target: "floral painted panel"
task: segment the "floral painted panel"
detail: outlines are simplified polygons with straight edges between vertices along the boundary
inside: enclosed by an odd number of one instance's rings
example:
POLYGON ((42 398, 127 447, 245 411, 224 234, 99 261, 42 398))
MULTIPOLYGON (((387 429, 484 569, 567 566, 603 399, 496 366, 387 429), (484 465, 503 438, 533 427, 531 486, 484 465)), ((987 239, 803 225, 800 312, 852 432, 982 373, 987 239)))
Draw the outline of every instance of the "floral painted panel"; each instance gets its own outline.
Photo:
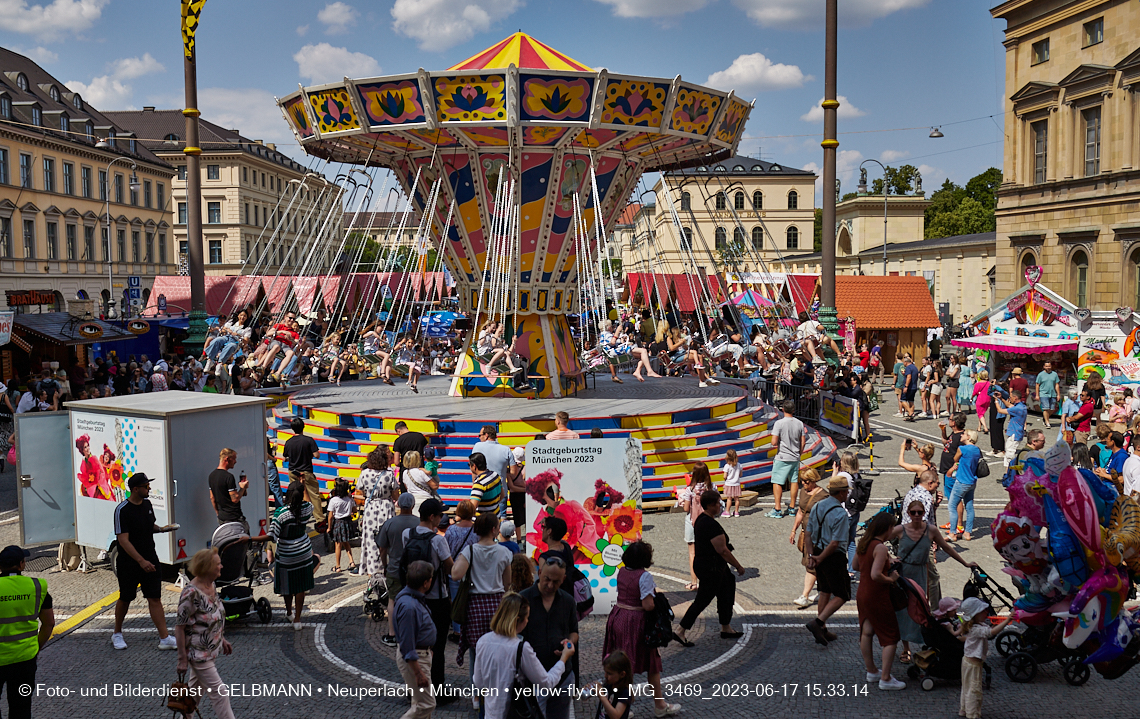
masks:
POLYGON ((442 122, 506 122, 505 92, 506 82, 504 74, 450 78, 444 77, 434 78, 433 87, 436 100, 438 120, 442 122))
POLYGON ((723 101, 721 97, 699 90, 682 87, 678 91, 676 102, 671 118, 671 129, 681 132, 702 135, 707 135, 714 118, 723 101))
POLYGON ((356 88, 358 92, 368 120, 372 126, 396 125, 425 122, 425 115, 420 95, 419 83, 414 80, 404 80, 396 82, 357 84, 356 88))
POLYGON ((733 144, 743 129, 744 122, 749 108, 747 104, 734 100, 729 106, 715 132, 712 138, 727 144, 733 144))
POLYGON ((614 80, 609 82, 606 88, 600 123, 649 127, 657 127, 661 125, 666 101, 670 88, 669 84, 638 80, 614 80))
POLYGON ((314 132, 307 114, 304 107, 304 98, 300 95, 283 104, 283 108, 290 123, 294 130, 301 139, 306 139, 314 136, 314 132))
POLYGON ((564 135, 568 130, 562 127, 546 126, 529 126, 524 128, 523 133, 525 145, 545 146, 556 144, 564 135))
POLYGON ((591 100, 593 96, 593 79, 583 78, 551 77, 527 77, 522 82, 521 120, 545 120, 571 122, 587 122, 589 118, 591 100))
POLYGON ((342 87, 332 89, 313 92, 308 93, 308 99, 317 120, 317 128, 321 134, 340 132, 360 129, 360 124, 352 107, 347 89, 342 87))

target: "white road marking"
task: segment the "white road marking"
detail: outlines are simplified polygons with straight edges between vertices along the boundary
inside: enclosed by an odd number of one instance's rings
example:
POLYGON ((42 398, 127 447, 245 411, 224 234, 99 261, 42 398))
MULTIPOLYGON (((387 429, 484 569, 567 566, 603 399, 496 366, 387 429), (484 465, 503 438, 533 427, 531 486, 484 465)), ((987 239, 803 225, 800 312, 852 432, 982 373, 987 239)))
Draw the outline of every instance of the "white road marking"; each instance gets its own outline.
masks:
POLYGON ((324 639, 325 624, 314 625, 314 642, 319 653, 328 661, 342 670, 351 674, 363 680, 388 687, 401 688, 406 685, 402 682, 393 682, 370 674, 342 660, 330 651, 324 639))
POLYGON ((17 516, 11 518, 0 521, 0 525, 5 525, 14 523, 19 521, 21 517, 17 516))
POLYGON ((683 673, 663 678, 661 683, 666 684, 680 683, 714 669, 730 661, 745 649, 751 637, 754 624, 743 624, 743 636, 726 652, 710 662, 683 673))

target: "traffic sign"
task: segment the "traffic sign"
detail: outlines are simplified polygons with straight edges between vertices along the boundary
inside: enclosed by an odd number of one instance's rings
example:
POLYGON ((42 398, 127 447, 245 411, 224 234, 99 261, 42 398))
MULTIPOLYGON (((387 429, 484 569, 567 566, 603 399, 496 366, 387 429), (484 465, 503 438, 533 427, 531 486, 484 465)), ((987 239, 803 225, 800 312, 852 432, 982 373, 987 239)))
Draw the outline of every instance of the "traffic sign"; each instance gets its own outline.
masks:
POLYGON ((141 287, 141 280, 140 276, 128 276, 128 288, 137 288, 141 287))
POLYGON ((141 299, 141 289, 133 286, 129 288, 129 298, 132 300, 136 300, 141 299))

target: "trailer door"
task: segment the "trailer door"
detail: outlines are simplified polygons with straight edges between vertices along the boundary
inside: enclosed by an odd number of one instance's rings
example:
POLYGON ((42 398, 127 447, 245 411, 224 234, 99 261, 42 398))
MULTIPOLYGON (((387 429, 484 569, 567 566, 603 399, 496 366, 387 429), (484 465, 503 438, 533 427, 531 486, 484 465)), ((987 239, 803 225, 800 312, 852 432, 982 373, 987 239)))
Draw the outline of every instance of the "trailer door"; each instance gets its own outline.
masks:
POLYGON ((21 542, 24 546, 49 543, 76 541, 74 478, 72 474, 72 453, 70 445, 69 412, 58 412, 21 414, 15 417, 17 440, 18 501, 20 524, 21 542))

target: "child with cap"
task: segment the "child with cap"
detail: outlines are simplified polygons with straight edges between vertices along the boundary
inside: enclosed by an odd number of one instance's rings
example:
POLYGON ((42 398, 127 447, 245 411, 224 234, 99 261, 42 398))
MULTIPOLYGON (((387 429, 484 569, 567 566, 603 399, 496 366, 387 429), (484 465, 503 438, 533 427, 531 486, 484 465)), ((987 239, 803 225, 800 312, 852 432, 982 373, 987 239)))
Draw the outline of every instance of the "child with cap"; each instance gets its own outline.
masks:
POLYGON ((508 499, 511 510, 512 524, 515 529, 515 540, 517 544, 523 541, 523 531, 526 525, 526 514, 525 461, 526 451, 524 446, 518 446, 510 449, 515 463, 508 467, 508 474, 506 478, 508 489, 508 499))
POLYGON ((980 719, 982 698, 984 663, 989 647, 989 640, 1003 630, 1011 621, 1013 617, 1008 617, 999 624, 991 626, 987 620, 992 608, 984 601, 976 597, 969 597, 962 602, 960 611, 963 621, 959 628, 950 631, 966 644, 961 669, 961 681, 962 685, 959 716, 963 716, 969 719, 980 719))
POLYGON ((511 550, 512 554, 517 554, 520 550, 519 545, 513 539, 516 530, 515 523, 510 520, 503 520, 500 525, 500 535, 497 539, 498 543, 506 547, 511 550))

